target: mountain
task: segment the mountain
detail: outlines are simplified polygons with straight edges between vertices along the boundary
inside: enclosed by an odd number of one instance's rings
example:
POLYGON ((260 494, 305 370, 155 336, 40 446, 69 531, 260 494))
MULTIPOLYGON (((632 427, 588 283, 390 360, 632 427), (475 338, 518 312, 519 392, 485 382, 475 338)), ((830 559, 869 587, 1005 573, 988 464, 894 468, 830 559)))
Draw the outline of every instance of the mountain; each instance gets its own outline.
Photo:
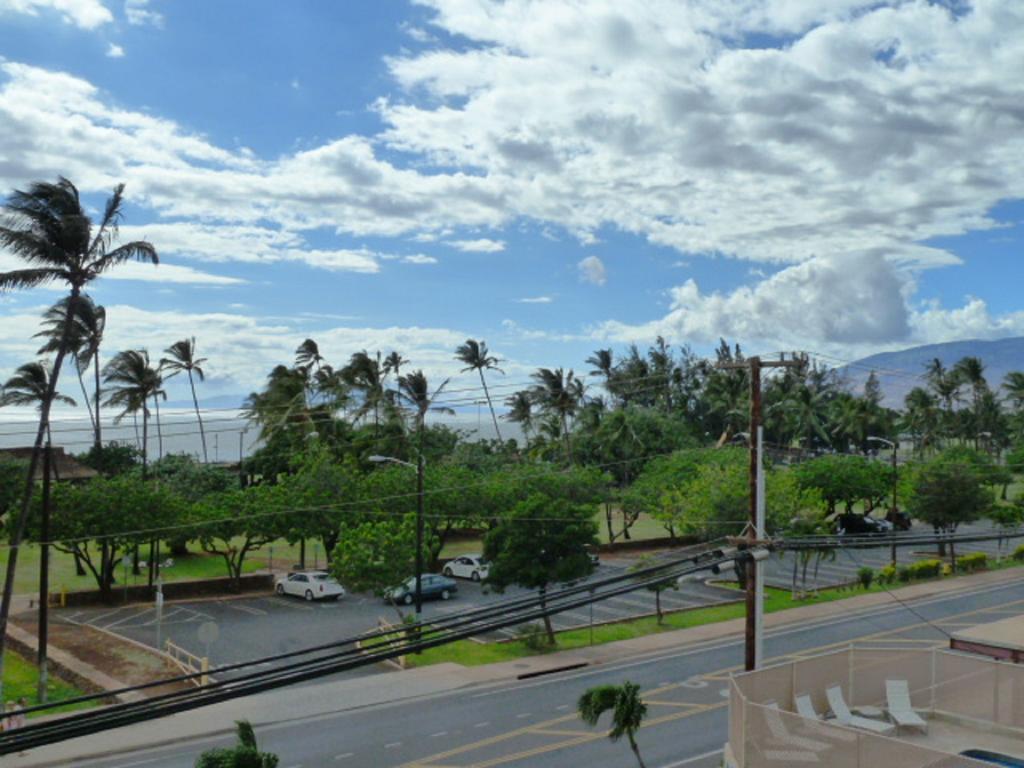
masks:
POLYGON ((926 364, 937 357, 948 368, 964 357, 973 356, 980 358, 985 365, 985 375, 992 389, 1000 386, 1006 374, 1012 371, 1024 371, 1024 337, 1013 337, 991 341, 975 340, 966 340, 919 346, 899 351, 882 353, 863 358, 840 369, 852 391, 860 392, 872 369, 878 377, 888 406, 901 407, 905 396, 913 387, 926 385, 923 377, 926 364))

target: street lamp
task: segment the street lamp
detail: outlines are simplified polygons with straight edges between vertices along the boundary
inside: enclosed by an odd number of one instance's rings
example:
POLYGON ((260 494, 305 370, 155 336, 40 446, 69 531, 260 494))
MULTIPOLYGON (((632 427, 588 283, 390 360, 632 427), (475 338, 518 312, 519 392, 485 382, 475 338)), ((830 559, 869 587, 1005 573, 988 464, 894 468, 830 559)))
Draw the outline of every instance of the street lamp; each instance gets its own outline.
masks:
POLYGON ((416 540, 415 608, 418 621, 422 611, 422 583, 423 561, 422 553, 423 535, 424 482, 424 463, 422 453, 418 453, 416 464, 392 457, 377 455, 371 455, 368 460, 374 463, 392 463, 416 470, 417 482, 416 540))
MULTIPOLYGON (((882 444, 892 449, 892 456, 891 460, 893 477, 891 515, 891 521, 895 529, 897 510, 897 501, 898 479, 897 456, 898 444, 885 438, 874 436, 867 436, 867 442, 874 442, 882 444)), ((894 541, 891 546, 891 557, 892 565, 895 567, 897 559, 896 554, 896 545, 894 541)))

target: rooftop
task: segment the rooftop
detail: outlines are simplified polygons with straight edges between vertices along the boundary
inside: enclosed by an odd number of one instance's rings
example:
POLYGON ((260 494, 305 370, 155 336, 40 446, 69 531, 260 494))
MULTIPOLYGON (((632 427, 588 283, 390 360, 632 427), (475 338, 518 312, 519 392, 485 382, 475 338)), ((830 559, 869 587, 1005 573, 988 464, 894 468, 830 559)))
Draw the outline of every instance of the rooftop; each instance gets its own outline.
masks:
POLYGON ((1017 760, 1024 766, 1024 667, 957 652, 936 649, 852 647, 734 676, 730 683, 730 717, 726 764, 732 768, 760 768, 764 766, 821 765, 837 768, 990 768, 1015 762, 990 763, 963 755, 970 750, 982 750, 1017 760), (888 722, 886 681, 906 681, 912 708, 926 720, 926 729, 904 726, 886 734, 837 724, 834 719, 813 719, 797 713, 796 697, 807 696, 818 716, 831 712, 826 690, 838 686, 853 712, 880 722, 888 722))

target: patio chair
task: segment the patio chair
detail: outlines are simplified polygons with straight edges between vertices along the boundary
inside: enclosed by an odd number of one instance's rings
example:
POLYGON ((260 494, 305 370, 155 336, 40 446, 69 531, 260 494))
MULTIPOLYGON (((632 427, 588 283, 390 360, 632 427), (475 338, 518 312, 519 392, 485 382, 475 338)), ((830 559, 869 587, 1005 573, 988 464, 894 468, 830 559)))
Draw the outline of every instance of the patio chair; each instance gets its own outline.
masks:
POLYGON ((839 724, 850 727, 885 735, 895 732, 895 726, 889 723, 856 715, 851 712, 843 696, 842 690, 839 685, 833 685, 826 690, 826 696, 835 719, 839 724))
POLYGON ((902 727, 909 727, 918 728, 927 733, 928 724, 913 708, 911 700, 908 682, 904 680, 886 680, 886 695, 889 715, 896 724, 897 728, 902 727))
POLYGON ((820 752, 831 747, 827 743, 808 738, 791 733, 783 721, 778 703, 771 701, 766 703, 764 712, 766 724, 774 740, 784 746, 814 752, 820 752))
MULTIPOLYGON (((795 698, 796 709, 798 714, 807 720, 815 723, 819 726, 826 725, 822 716, 817 713, 812 700, 810 696, 806 694, 798 694, 795 698)), ((857 739, 856 735, 841 729, 827 728, 819 729, 822 735, 833 741, 840 742, 851 742, 857 739)))

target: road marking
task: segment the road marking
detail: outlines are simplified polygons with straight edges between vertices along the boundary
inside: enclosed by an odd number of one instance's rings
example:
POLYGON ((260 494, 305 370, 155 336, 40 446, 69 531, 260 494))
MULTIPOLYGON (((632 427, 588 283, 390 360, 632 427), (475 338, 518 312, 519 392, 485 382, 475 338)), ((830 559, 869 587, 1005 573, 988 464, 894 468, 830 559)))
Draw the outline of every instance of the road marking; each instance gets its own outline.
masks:
POLYGON ((349 752, 350 753, 345 753, 334 756, 334 761, 340 761, 354 756, 355 753, 349 752))
POLYGON ((674 762, 661 767, 662 768, 679 768, 722 754, 723 750, 722 749, 718 749, 696 756, 685 759, 681 761, 674 762))
POLYGON ((431 734, 430 738, 437 738, 442 737, 447 735, 449 733, 446 731, 443 731, 432 734, 431 734))
POLYGON ((490 721, 483 721, 485 722, 481 722, 474 725, 474 728, 481 728, 486 727, 490 725, 490 721))
POLYGON ((390 749, 395 748, 399 746, 401 746, 402 742, 393 742, 384 745, 385 750, 386 749, 390 749))
POLYGON ((558 711, 563 711, 567 709, 569 709, 570 705, 565 704, 567 705, 560 705, 555 708, 558 711))
POLYGON ((517 720, 518 719, 523 719, 531 716, 532 713, 521 713, 516 715, 517 720))
POLYGON ((263 616, 267 615, 268 611, 250 606, 235 603, 231 601, 217 601, 226 607, 252 615, 263 616))

